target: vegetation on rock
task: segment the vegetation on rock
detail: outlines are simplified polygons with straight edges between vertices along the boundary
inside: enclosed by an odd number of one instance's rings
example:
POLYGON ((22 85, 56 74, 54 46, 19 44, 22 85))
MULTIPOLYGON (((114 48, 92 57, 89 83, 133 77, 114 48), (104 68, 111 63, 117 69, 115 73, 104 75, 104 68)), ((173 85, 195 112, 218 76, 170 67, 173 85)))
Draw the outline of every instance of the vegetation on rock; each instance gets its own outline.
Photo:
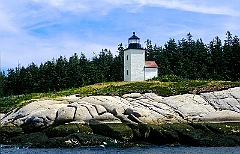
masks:
POLYGON ((161 96, 169 96, 181 94, 191 93, 198 94, 202 92, 216 91, 230 88, 240 86, 240 82, 220 81, 214 81, 192 80, 176 82, 163 82, 155 80, 150 81, 136 82, 113 82, 99 83, 92 85, 82 87, 78 88, 73 88, 57 92, 41 93, 36 93, 14 96, 0 98, 0 113, 6 113, 10 111, 15 108, 19 108, 26 105, 30 103, 36 99, 61 99, 61 96, 67 96, 77 94, 81 97, 89 96, 94 95, 102 95, 121 96, 128 93, 155 93, 161 96))
POLYGON ((90 125, 90 127, 94 130, 92 131, 96 134, 100 134, 101 135, 110 137, 115 139, 122 140, 132 140, 133 136, 133 134, 132 129, 125 124, 121 123, 118 123, 114 124, 102 124, 90 125))
POLYGON ((44 131, 47 135, 49 137, 61 137, 69 135, 74 133, 78 133, 93 134, 93 132, 91 128, 87 125, 78 124, 73 123, 71 124, 67 124, 55 126, 51 126, 45 130, 44 131))
POLYGON ((92 126, 85 125, 79 126, 88 131, 76 132, 76 125, 63 125, 47 128, 39 132, 32 133, 28 132, 23 132, 20 127, 0 127, 1 133, 1 144, 14 145, 37 147, 63 147, 86 146, 96 146, 103 145, 107 147, 124 147, 135 146, 141 143, 145 143, 157 145, 176 145, 199 146, 240 146, 240 127, 239 123, 196 123, 198 124, 192 123, 188 124, 165 124, 157 125, 141 124, 137 125, 131 124, 128 125, 124 124, 113 124, 91 125, 92 126), (53 134, 55 130, 57 133, 53 134))

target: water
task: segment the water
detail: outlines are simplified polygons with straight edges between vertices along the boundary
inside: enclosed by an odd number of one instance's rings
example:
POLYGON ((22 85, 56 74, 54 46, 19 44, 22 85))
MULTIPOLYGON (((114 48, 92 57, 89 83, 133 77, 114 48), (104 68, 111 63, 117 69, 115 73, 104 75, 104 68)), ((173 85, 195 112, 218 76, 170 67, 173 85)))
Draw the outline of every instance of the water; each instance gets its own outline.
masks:
POLYGON ((151 147, 138 148, 140 147, 132 148, 107 148, 97 147, 79 148, 81 147, 75 148, 45 148, 47 149, 41 148, 20 148, 16 147, 6 148, 1 148, 0 154, 4 154, 109 154, 113 153, 124 154, 130 154, 134 153, 139 154, 146 154, 144 153, 153 154, 169 154, 167 153, 174 154, 240 154, 240 147, 187 147, 181 146, 177 147, 157 146, 149 146, 151 147))

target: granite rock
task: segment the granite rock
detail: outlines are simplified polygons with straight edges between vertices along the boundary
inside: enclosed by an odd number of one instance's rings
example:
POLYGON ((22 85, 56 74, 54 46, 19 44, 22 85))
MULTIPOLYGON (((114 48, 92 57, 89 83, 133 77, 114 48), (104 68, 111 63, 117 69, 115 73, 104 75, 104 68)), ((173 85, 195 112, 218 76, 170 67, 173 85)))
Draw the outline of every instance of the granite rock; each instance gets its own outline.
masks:
POLYGON ((196 122, 194 123, 203 122, 236 122, 240 122, 240 87, 234 87, 226 90, 202 93, 198 95, 194 94, 188 94, 165 97, 159 96, 153 93, 144 93, 146 94, 134 93, 126 94, 121 97, 117 96, 91 96, 82 98, 75 95, 63 97, 57 100, 35 100, 31 103, 19 109, 15 109, 1 117, 0 125, 5 126, 16 125, 18 126, 30 123, 35 127, 47 127, 55 123, 120 123, 118 122, 127 123, 143 123, 151 124, 196 122))

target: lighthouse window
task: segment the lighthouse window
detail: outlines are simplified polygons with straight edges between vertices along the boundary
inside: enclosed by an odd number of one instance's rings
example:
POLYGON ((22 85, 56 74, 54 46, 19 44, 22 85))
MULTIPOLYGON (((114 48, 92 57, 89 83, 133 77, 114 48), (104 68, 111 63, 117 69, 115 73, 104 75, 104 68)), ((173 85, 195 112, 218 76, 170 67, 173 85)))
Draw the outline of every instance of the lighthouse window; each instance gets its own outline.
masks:
POLYGON ((127 61, 128 59, 128 54, 127 56, 127 61))
POLYGON ((127 76, 128 74, 128 69, 127 71, 127 76))

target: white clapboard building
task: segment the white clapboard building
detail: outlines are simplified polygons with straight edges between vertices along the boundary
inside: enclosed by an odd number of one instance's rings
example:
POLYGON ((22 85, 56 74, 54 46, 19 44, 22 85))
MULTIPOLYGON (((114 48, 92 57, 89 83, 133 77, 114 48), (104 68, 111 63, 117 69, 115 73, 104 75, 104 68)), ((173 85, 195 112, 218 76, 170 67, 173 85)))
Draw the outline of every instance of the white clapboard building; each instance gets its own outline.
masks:
POLYGON ((158 76, 158 67, 155 61, 145 61, 145 49, 142 48, 140 42, 140 38, 138 38, 135 34, 135 32, 133 32, 133 36, 131 36, 128 40, 128 45, 127 49, 124 50, 124 81, 141 81, 153 78, 158 76))

